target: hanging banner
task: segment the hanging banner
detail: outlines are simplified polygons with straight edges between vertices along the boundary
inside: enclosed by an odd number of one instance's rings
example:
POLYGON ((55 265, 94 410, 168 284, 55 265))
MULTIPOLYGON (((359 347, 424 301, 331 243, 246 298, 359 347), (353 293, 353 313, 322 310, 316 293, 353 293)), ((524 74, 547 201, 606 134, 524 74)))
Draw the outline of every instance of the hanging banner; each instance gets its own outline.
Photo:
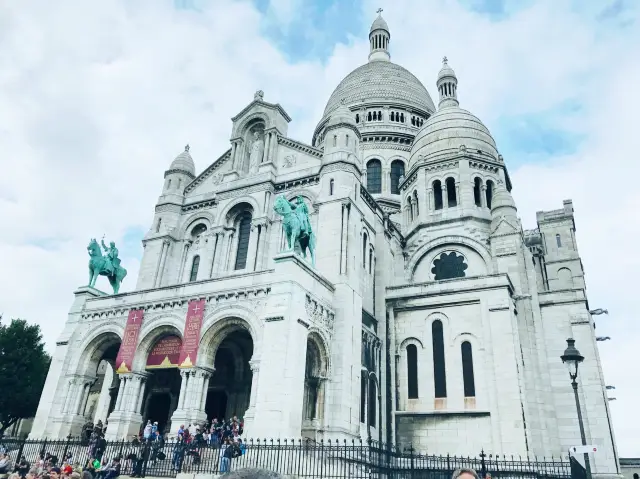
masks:
POLYGON ((204 314, 205 299, 193 300, 189 302, 187 315, 183 337, 182 347, 179 358, 179 368, 191 368, 195 365, 197 357, 200 335, 204 314))
POLYGON ((125 328, 123 339, 116 359, 116 363, 117 367, 116 372, 120 374, 130 372, 132 368, 133 361, 137 346, 138 338, 144 315, 144 310, 141 309, 137 310, 130 310, 125 328))
POLYGON ((174 368, 178 367, 180 354, 182 345, 182 341, 180 337, 173 335, 161 338, 154 346, 147 358, 146 369, 161 369, 174 368))

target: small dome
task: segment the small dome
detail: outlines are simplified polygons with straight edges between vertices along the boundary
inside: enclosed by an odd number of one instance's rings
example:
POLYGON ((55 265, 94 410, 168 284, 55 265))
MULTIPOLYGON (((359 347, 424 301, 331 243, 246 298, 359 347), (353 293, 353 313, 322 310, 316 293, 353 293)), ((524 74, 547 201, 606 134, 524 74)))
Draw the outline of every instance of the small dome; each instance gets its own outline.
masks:
POLYGON ((468 111, 456 106, 442 108, 427 120, 415 139, 411 150, 410 165, 419 159, 435 159, 447 155, 457 154, 461 151, 468 151, 483 154, 498 160, 498 153, 495 141, 486 126, 475 116, 468 111))
POLYGON ((171 164, 170 169, 173 170, 180 170, 185 172, 195 177, 195 165, 193 160, 189 152, 189 148, 188 144, 185 148, 185 150, 176 157, 171 164))
POLYGON ((331 113, 329 121, 327 127, 338 124, 345 123, 351 125, 356 126, 356 124, 353 113, 350 110, 343 102, 336 110, 331 113))
POLYGON ((451 77, 455 79, 456 77, 454 70, 448 65, 448 61, 447 57, 443 57, 443 64, 441 69, 439 72, 438 77, 438 81, 444 78, 451 77))
POLYGON ((383 19, 380 13, 379 14, 377 18, 376 18, 372 24, 370 29, 370 33, 374 32, 376 30, 384 30, 390 33, 389 28, 387 22, 383 19))
POLYGON ((494 193, 492 199, 492 204, 491 208, 492 214, 497 210, 501 208, 512 208, 513 210, 517 210, 514 200, 512 196, 502 184, 499 184, 494 193))

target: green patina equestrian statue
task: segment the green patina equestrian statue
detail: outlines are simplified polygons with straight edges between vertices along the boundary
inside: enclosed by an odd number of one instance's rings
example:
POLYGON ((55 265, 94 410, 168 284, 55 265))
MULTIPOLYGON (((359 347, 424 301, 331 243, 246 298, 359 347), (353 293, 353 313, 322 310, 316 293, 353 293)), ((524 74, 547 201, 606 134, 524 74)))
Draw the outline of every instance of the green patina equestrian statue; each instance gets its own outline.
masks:
POLYGON ((289 201, 282 195, 275 199, 274 209, 277 214, 283 217, 283 227, 287 240, 289 250, 301 254, 306 259, 308 249, 311 259, 311 263, 315 268, 315 251, 316 239, 311 227, 309 219, 308 209, 302 197, 298 196, 295 202, 289 201))
POLYGON ((120 266, 120 260, 118 257, 118 250, 113 241, 108 248, 102 239, 102 247, 107 255, 103 256, 100 246, 95 239, 91 239, 87 249, 90 256, 89 267, 89 271, 90 277, 89 286, 94 288, 98 275, 108 276, 107 277, 113 289, 114 294, 118 294, 121 282, 127 276, 127 270, 120 266))

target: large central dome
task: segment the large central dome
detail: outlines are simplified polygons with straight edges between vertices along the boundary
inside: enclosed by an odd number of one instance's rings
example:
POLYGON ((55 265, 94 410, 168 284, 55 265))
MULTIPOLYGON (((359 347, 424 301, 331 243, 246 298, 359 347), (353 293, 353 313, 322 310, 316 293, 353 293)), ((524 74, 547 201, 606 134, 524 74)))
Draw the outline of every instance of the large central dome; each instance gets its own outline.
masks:
POLYGON ((354 70, 341 81, 328 100, 324 113, 324 117, 328 116, 341 105, 343 98, 346 106, 354 106, 365 102, 369 103, 373 101, 399 103, 420 109, 430 113, 435 112, 435 106, 428 92, 424 86, 414 75, 404 68, 389 61, 371 61, 354 70))
POLYGON ((314 134, 314 145, 326 121, 342 104, 350 109, 356 117, 363 119, 365 112, 370 116, 375 115, 373 124, 370 120, 366 127, 364 123, 357 121, 359 129, 388 130, 391 125, 391 130, 396 131, 398 127, 406 127, 408 135, 412 136, 417 127, 421 126, 422 121, 432 115, 436 110, 430 95, 424 85, 408 70, 390 61, 389 49, 390 33, 386 21, 379 15, 373 23, 369 34, 370 46, 369 61, 348 74, 339 84, 331 95, 326 105, 323 116, 318 125, 314 134), (402 125, 395 118, 395 114, 402 115, 402 125), (383 108, 390 109, 384 116, 382 113, 383 108), (394 116, 387 118, 387 113, 390 115, 393 110, 394 116))

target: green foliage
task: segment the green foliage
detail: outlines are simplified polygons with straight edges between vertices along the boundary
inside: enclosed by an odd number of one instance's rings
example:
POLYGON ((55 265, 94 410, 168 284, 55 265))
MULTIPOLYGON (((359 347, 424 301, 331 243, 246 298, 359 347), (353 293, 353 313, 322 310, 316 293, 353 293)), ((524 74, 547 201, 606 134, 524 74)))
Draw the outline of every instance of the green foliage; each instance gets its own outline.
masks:
POLYGON ((36 412, 51 360, 50 356, 45 351, 41 333, 39 325, 29 325, 25 320, 15 319, 8 325, 0 324, 0 438, 18 419, 33 417, 36 412))

